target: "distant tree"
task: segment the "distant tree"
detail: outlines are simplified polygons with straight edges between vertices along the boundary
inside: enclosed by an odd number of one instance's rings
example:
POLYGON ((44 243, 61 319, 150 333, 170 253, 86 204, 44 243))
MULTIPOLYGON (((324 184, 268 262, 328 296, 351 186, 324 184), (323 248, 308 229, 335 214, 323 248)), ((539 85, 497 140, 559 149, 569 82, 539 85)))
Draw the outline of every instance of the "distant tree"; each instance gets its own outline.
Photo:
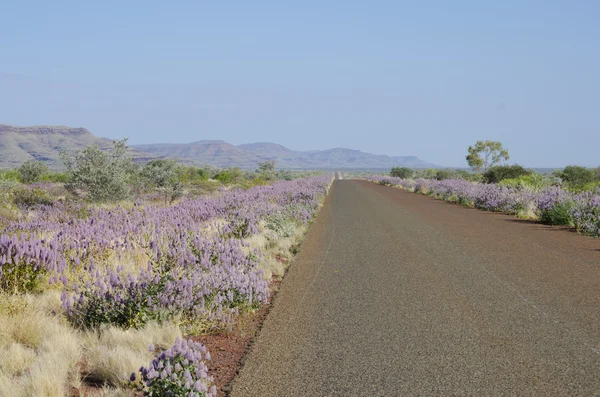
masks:
POLYGON ((483 181, 486 183, 498 183, 506 179, 512 179, 517 178, 521 176, 529 175, 533 172, 526 169, 520 165, 514 164, 516 165, 499 165, 493 166, 483 173, 483 181))
POLYGON ((131 176, 136 169, 132 159, 128 154, 127 139, 114 141, 114 146, 112 152, 103 151, 96 145, 88 146, 73 157, 65 151, 61 152, 61 157, 69 172, 69 182, 65 185, 68 190, 76 194, 81 193, 90 200, 99 202, 116 201, 127 198, 130 192, 129 183, 131 176))
POLYGON ((501 141, 477 141, 475 145, 468 148, 468 154, 466 157, 467 162, 470 167, 477 171, 481 170, 485 171, 490 167, 495 165, 510 158, 508 151, 502 147, 501 141))
POLYGON ((158 159, 150 161, 142 170, 143 180, 148 181, 156 190, 162 194, 167 204, 173 202, 183 194, 183 188, 180 177, 181 175, 182 169, 175 160, 163 159, 158 159))
POLYGON ((390 172, 390 176, 405 179, 411 178, 413 175, 413 170, 407 167, 393 167, 390 172))
POLYGON ((48 172, 48 167, 40 161, 28 160, 20 166, 18 170, 19 174, 19 178, 22 183, 29 184, 37 182, 48 172))
POLYGON ((258 168, 256 172, 258 173, 261 179, 266 180, 271 180, 275 179, 275 161, 266 161, 258 163, 258 168))
POLYGON ((578 189, 589 183, 593 182, 596 178, 596 174, 594 170, 586 168, 581 166, 570 165, 565 167, 562 171, 555 172, 554 174, 562 179, 569 187, 578 189))

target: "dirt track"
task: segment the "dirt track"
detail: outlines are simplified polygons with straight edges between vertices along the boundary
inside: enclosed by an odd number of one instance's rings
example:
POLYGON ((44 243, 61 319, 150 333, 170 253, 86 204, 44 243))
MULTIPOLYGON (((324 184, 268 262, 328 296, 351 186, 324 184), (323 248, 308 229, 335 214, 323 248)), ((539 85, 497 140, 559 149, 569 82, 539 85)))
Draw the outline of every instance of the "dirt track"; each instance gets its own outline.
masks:
POLYGON ((518 221, 513 217, 477 211, 392 188, 361 181, 343 180, 335 182, 324 206, 283 283, 277 299, 238 378, 234 382, 231 396, 369 396, 442 395, 587 396, 600 395, 600 241, 564 230, 518 221))

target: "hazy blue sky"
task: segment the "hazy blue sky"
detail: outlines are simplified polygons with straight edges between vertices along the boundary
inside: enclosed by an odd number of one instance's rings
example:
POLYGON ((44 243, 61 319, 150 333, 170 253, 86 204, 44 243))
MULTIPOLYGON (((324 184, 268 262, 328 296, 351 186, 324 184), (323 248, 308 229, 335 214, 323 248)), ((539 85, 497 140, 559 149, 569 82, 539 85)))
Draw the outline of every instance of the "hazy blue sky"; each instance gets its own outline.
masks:
POLYGON ((22 125, 47 124, 85 127, 98 135, 115 138, 128 136, 131 143, 186 142, 204 139, 222 139, 235 144, 257 141, 272 141, 300 150, 343 146, 381 154, 414 155, 441 165, 463 166, 466 147, 478 139, 500 139, 510 151, 513 160, 527 166, 600 165, 600 1, 540 1, 518 0, 490 1, 239 1, 19 1, 2 2, 0 30, 0 123, 22 125))

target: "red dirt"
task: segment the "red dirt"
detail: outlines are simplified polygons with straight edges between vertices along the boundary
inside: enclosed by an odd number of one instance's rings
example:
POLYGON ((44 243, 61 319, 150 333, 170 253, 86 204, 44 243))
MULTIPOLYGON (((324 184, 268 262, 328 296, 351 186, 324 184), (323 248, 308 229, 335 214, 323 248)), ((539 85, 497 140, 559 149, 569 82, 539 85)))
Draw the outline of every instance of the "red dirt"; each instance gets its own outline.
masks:
POLYGON ((209 373, 214 378, 214 382, 218 390, 218 396, 228 396, 230 389, 230 383, 238 373, 242 366, 246 355, 254 340, 260 330, 278 290, 281 283, 281 279, 275 279, 270 283, 271 296, 269 302, 254 313, 250 313, 242 315, 238 318, 233 330, 229 332, 191 337, 190 339, 201 343, 206 346, 211 355, 211 360, 207 362, 209 373))

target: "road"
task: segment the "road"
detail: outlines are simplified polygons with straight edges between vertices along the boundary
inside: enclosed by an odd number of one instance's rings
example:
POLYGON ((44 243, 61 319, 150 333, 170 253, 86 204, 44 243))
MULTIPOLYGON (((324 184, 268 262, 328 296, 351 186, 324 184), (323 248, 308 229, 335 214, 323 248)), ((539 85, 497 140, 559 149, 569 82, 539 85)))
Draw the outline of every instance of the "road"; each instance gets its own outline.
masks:
POLYGON ((401 190, 364 181, 336 180, 291 269, 232 389, 231 396, 527 396, 600 396, 600 241, 560 229, 524 222, 509 216, 470 209, 401 190))

